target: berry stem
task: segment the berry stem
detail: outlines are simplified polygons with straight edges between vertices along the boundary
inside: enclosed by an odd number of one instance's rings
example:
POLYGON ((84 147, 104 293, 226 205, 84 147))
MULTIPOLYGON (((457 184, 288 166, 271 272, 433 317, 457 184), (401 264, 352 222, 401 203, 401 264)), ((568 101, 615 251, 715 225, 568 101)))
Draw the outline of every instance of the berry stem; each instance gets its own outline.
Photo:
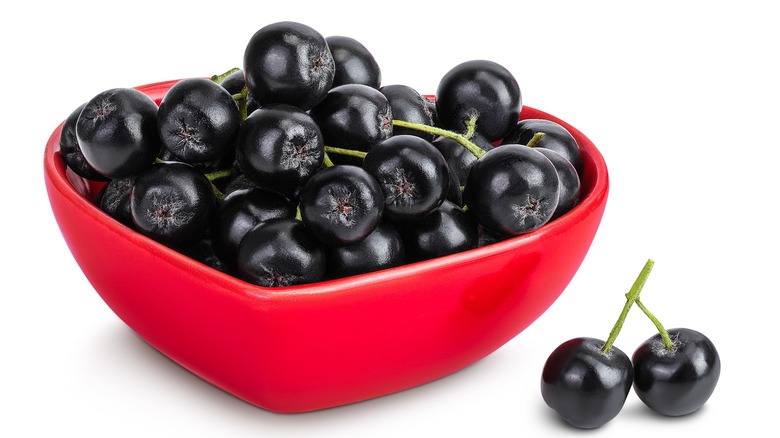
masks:
POLYGON ((211 184, 212 190, 217 200, 220 201, 224 200, 225 196, 212 182, 211 184))
POLYGON ((233 93, 232 98, 238 103, 240 114, 240 119, 242 123, 246 120, 247 116, 248 87, 245 84, 240 93, 234 94, 233 93))
POLYGON ((475 132, 476 126, 477 117, 476 115, 472 115, 469 120, 466 124, 467 130, 465 134, 464 133, 465 138, 470 140, 473 136, 475 132))
POLYGON ((469 133, 473 134, 473 124, 467 124, 469 127, 466 135, 443 129, 423 124, 394 119, 392 124, 395 126, 412 129, 452 139, 456 141, 465 147, 478 158, 485 154, 485 151, 469 140, 469 133))
POLYGON ((326 154, 331 153, 350 156, 360 158, 365 158, 367 153, 362 151, 333 147, 329 146, 325 146, 325 150, 326 154))
POLYGON ((332 167, 334 164, 326 152, 325 154, 324 152, 323 163, 325 167, 332 167))
POLYGON ((665 348, 670 351, 674 349, 674 346, 668 332, 661 323, 643 304, 638 297, 635 301, 636 304, 643 312, 653 323, 656 327, 662 339, 665 348))
POLYGON ((216 83, 219 84, 228 76, 233 73, 239 70, 241 70, 240 69, 236 67, 231 69, 226 72, 221 74, 217 74, 213 75, 210 79, 216 83))
POLYGON ((649 258, 629 291, 626 295, 627 300, 619 317, 612 329, 607 340, 601 350, 605 354, 609 354, 610 350, 616 339, 624 323, 628 313, 631 307, 638 299, 642 289, 654 265, 654 261, 649 258))
POLYGON ((546 134, 543 132, 537 132, 529 141, 527 145, 529 147, 534 147, 546 134))
POLYGON ((232 175, 232 169, 228 168, 207 173, 205 175, 209 181, 213 182, 215 180, 222 178, 228 177, 232 175))

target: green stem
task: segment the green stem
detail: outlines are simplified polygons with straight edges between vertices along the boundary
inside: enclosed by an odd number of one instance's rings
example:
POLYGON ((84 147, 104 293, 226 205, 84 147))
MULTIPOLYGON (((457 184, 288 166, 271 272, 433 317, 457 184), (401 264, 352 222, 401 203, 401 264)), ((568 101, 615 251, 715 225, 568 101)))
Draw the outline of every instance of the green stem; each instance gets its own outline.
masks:
MULTIPOLYGON (((400 120, 393 120, 393 125, 399 127, 412 129, 452 139, 464 146, 478 158, 485 154, 485 151, 469 140, 470 139, 466 135, 460 134, 447 130, 427 125, 400 120)), ((472 126, 468 129, 467 134, 471 131, 473 136, 472 126)))
POLYGON ((232 169, 228 168, 207 173, 205 175, 209 181, 213 181, 218 179, 228 177, 232 175, 232 169))
POLYGON ((527 145, 529 147, 534 147, 546 134, 542 132, 537 132, 529 141, 527 145))
POLYGON ((472 115, 469 120, 466 124, 467 130, 465 134, 464 133, 465 138, 470 140, 473 136, 475 132, 476 126, 477 117, 476 115, 472 115))
POLYGON ((238 68, 233 68, 222 74, 217 74, 213 75, 210 79, 216 83, 221 84, 224 79, 231 74, 235 72, 241 70, 238 68))
POLYGON ((247 116, 248 87, 245 84, 240 93, 234 94, 233 93, 232 97, 237 103, 239 108, 240 114, 240 119, 242 123, 246 120, 247 116))
POLYGON ((302 216, 301 211, 300 204, 297 206, 295 219, 299 221, 302 221, 302 216))
POLYGON ((601 350, 605 354, 609 354, 610 350, 616 339, 624 323, 628 313, 631 307, 638 299, 642 289, 654 265, 654 261, 649 258, 629 291, 626 295, 627 300, 619 317, 612 329, 607 340, 601 350))
POLYGON ((240 120, 242 124, 245 120, 246 120, 248 115, 247 112, 247 99, 246 97, 244 98, 239 100, 238 103, 240 115, 240 120))
POLYGON ((223 178, 228 177, 232 175, 232 169, 223 169, 204 174, 211 184, 214 193, 217 200, 220 201, 224 200, 225 196, 216 186, 213 181, 223 178))
POLYGON ((211 185, 211 186, 215 196, 218 201, 220 201, 224 200, 225 196, 212 182, 211 185))
POLYGON ((637 305, 653 323, 656 327, 662 339, 664 345, 667 350, 673 350, 674 346, 668 332, 656 317, 645 307, 638 297, 635 301, 637 305))
POLYGON ((329 146, 325 146, 325 153, 331 153, 350 156, 360 158, 365 158, 366 152, 349 149, 333 147, 329 146))
POLYGON ((334 164, 331 160, 327 153, 324 153, 323 162, 323 163, 325 166, 326 167, 330 167, 334 166, 334 164))

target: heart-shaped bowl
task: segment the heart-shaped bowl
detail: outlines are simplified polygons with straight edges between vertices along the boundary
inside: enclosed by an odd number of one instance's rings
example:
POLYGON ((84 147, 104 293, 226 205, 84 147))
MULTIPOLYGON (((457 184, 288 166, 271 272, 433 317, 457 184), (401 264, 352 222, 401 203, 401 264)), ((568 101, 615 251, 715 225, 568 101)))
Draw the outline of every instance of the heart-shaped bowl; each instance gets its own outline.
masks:
MULTIPOLYGON (((579 143, 583 160, 581 201, 567 213, 533 232, 461 253, 351 277, 291 287, 269 288, 253 285, 197 262, 128 228, 102 212, 92 201, 101 185, 76 176, 64 164, 59 151, 60 124, 51 135, 44 152, 44 178, 52 210, 67 246, 89 282, 113 312, 145 341, 194 374, 249 403, 271 411, 288 413, 310 411, 356 402, 417 386, 453 373, 489 355, 528 327, 560 296, 578 270, 597 232, 608 197, 608 172, 602 155, 580 131, 556 117, 526 106, 520 117, 550 119, 566 127, 579 143)), ((159 102, 175 80, 136 87, 159 102)))

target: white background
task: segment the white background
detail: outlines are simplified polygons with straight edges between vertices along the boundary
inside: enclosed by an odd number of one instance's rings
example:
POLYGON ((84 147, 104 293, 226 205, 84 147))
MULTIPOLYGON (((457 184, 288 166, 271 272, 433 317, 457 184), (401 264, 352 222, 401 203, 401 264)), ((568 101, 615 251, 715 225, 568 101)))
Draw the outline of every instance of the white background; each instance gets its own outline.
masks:
MULTIPOLYGON (((643 302, 669 327, 689 327, 707 334, 719 349, 723 366, 719 385, 703 410, 684 418, 666 418, 652 414, 632 391, 621 413, 593 436, 688 436, 758 430, 775 425, 773 403, 778 391, 775 320, 778 262, 778 104, 780 100, 776 14, 759 2, 630 2, 484 1, 431 6, 423 2, 188 2, 136 1, 120 7, 113 2, 22 2, 4 8, 0 25, 3 79, 0 125, 2 129, 2 287, 0 294, 0 437, 70 436, 315 436, 319 437, 572 436, 580 431, 565 426, 542 401, 538 383, 547 355, 563 341, 579 336, 606 337, 623 305, 623 296, 648 257, 657 262, 643 293, 643 302), (611 191, 602 224, 583 266, 559 300, 529 328, 487 358, 455 374, 420 387, 357 404, 305 414, 281 415, 250 406, 193 376, 143 342, 106 307, 75 264, 51 214, 42 176, 43 148, 53 129, 77 106, 102 90, 186 77, 205 76, 241 66, 244 45, 258 28, 283 19, 309 24, 326 36, 338 34, 354 37, 371 50, 382 68, 384 84, 405 83, 424 93, 433 93, 442 74, 461 61, 479 58, 494 60, 516 74, 526 104, 560 117, 583 131, 601 150, 610 169, 611 191)), ((635 308, 615 345, 629 353, 654 332, 652 324, 635 308)))

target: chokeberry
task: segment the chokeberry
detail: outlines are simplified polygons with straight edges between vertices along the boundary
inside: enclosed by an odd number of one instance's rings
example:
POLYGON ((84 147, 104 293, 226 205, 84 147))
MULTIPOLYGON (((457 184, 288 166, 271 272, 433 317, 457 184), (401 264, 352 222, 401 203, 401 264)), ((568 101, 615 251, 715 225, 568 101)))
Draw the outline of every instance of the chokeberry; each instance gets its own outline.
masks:
POLYGON ((556 219, 572 209, 579 201, 581 187, 581 183, 578 172, 572 164, 560 154, 551 149, 543 148, 536 148, 536 150, 544 155, 549 159, 556 169, 560 185, 559 188, 559 195, 558 204, 550 220, 556 219))
POLYGON ((632 385, 633 369, 629 357, 621 350, 613 346, 608 353, 603 352, 604 341, 596 338, 580 337, 564 342, 553 351, 545 363, 542 375, 542 394, 545 401, 564 421, 577 428, 588 429, 598 428, 610 421, 621 411, 632 385))
POLYGON ((335 72, 333 80, 332 87, 353 83, 366 85, 375 88, 379 88, 382 80, 381 70, 376 60, 372 54, 362 43, 355 39, 350 37, 338 35, 326 37, 326 41, 333 57, 335 66, 335 72))
POLYGON ((380 222, 370 234, 358 242, 351 244, 327 248, 326 278, 339 278, 366 273, 397 266, 406 262, 404 245, 401 237, 395 226, 386 220, 380 222))
POLYGON ((189 243, 174 247, 175 250, 203 264, 219 271, 233 275, 233 272, 230 267, 221 260, 215 253, 211 238, 209 236, 205 236, 195 242, 189 243))
POLYGON ((474 164, 469 174, 463 194, 465 204, 481 225, 501 234, 518 235, 537 229, 548 222, 557 208, 560 190, 557 172, 554 165, 542 154, 532 148, 520 145, 503 145, 487 152, 474 164))
POLYGON ((200 78, 190 78, 179 81, 167 91, 161 101, 157 115, 158 130, 164 147, 180 160, 192 164, 214 162, 230 151, 233 146, 241 123, 239 111, 234 100, 225 88, 208 79, 200 78))
POLYGON ((301 221, 294 219, 271 219, 260 223, 246 233, 239 246, 237 257, 237 276, 245 281, 265 287, 280 287, 317 282, 324 278, 326 262, 324 247, 311 234, 307 228, 301 221))
POLYGON ((685 328, 668 329, 671 348, 666 346, 660 333, 649 338, 636 349, 632 357, 634 369, 634 390, 642 402, 657 413, 668 416, 680 416, 693 413, 703 406, 713 393, 720 376, 721 364, 718 352, 711 340, 698 331, 685 328))
POLYGON ((276 218, 284 218, 293 219, 296 214, 296 208, 294 204, 281 194, 261 187, 257 186, 251 188, 238 189, 229 193, 218 205, 210 229, 211 241, 215 255, 228 266, 235 267, 239 245, 246 233, 260 222, 276 218))
MULTIPOLYGON (((413 88, 407 85, 398 84, 382 86, 379 91, 386 96, 391 107, 392 113, 394 118, 409 122, 433 126, 434 125, 432 113, 427 100, 413 88)), ((393 129, 393 135, 414 135, 430 141, 434 140, 434 135, 422 131, 399 127, 393 129)))
POLYGON ((319 127, 307 113, 294 106, 283 104, 274 104, 255 110, 241 126, 236 147, 236 159, 243 173, 257 184, 276 190, 289 196, 299 188, 320 169, 324 158, 324 146, 322 134, 319 127))
POLYGON ((76 174, 84 178, 95 181, 105 181, 109 179, 101 175, 86 161, 79 145, 76 133, 76 123, 80 114, 86 103, 83 103, 70 113, 64 122, 61 130, 59 146, 62 158, 66 165, 76 174))
POLYGON ((204 237, 216 206, 216 198, 211 184, 205 175, 186 163, 157 163, 137 176, 131 194, 131 212, 135 228, 143 234, 169 246, 176 246, 192 243, 204 237))
POLYGON ((535 135, 541 133, 545 134, 534 143, 534 148, 547 148, 559 153, 565 158, 570 161, 577 171, 581 174, 583 164, 579 146, 576 140, 568 130, 557 122, 545 119, 525 119, 519 121, 503 139, 501 144, 520 144, 527 145, 535 135))
POLYGON ((328 92, 323 101, 313 108, 309 113, 319 126, 322 132, 325 144, 332 147, 366 151, 375 144, 391 136, 393 131, 392 121, 393 117, 391 108, 387 98, 375 88, 361 84, 346 84, 333 88, 328 92))
POLYGON ((87 162, 101 175, 107 178, 121 178, 134 175, 150 167, 160 151, 161 143, 157 129, 157 116, 158 106, 149 96, 140 91, 130 88, 115 88, 100 93, 89 100, 81 112, 76 123, 76 132, 79 146, 87 162))
POLYGON ((416 136, 398 134, 376 145, 366 154, 362 167, 379 182, 384 197, 385 213, 389 219, 396 221, 406 221, 418 219, 437 208, 445 198, 450 183, 449 170, 442 154, 429 142, 416 136))
POLYGON ((461 133, 466 132, 471 119, 475 119, 476 131, 482 133, 490 142, 502 139, 517 123, 522 107, 522 97, 517 81, 510 71, 496 62, 485 60, 470 60, 462 63, 454 67, 443 76, 438 86, 436 94, 436 110, 439 121, 444 128, 461 133))
POLYGON ((243 69, 248 90, 261 107, 271 103, 282 103, 296 106, 305 111, 317 105, 325 96, 332 85, 335 72, 335 62, 325 39, 319 32, 305 24, 287 21, 283 21, 270 24, 260 29, 252 36, 245 49, 243 61, 243 69))
POLYGON ((337 165, 323 169, 313 176, 302 189, 300 195, 300 210, 302 219, 315 237, 326 245, 337 246, 358 242, 370 234, 382 219, 385 208, 381 189, 379 184, 370 174, 360 167, 349 165, 337 165))
POLYGON ((110 180, 102 189, 99 198, 98 205, 100 209, 121 223, 131 228, 135 227, 132 216, 131 207, 131 195, 135 180, 135 176, 110 180))
POLYGON ((718 352, 711 340, 700 332, 685 328, 667 330, 637 296, 635 303, 656 326, 658 333, 645 341, 635 351, 632 358, 635 376, 634 389, 640 399, 651 409, 660 414, 670 416, 680 416, 693 413, 703 406, 713 393, 720 376, 721 364, 718 352))
POLYGON ((445 200, 442 204, 419 219, 402 228, 402 233, 408 259, 415 261, 425 260, 465 251, 477 247, 478 241, 478 227, 476 221, 467 213, 454 203, 445 200))

